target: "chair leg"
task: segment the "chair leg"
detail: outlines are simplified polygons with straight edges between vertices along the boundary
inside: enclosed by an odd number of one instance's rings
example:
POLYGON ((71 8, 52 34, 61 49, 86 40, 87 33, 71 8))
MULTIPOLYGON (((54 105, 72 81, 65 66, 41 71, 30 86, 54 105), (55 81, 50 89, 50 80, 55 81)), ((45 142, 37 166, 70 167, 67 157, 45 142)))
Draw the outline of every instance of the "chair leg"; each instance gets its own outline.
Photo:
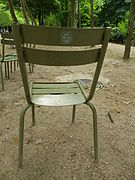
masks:
POLYGON ((7 62, 3 63, 5 64, 5 77, 7 77, 7 62))
POLYGON ((31 67, 31 63, 29 63, 29 72, 32 73, 31 67))
POLYGON ((35 108, 33 103, 32 105, 32 126, 36 125, 35 124, 35 108))
POLYGON ((75 117, 76 105, 73 105, 72 118, 72 123, 74 123, 75 119, 75 117))
POLYGON ((12 74, 12 60, 10 63, 10 71, 12 74))
POLYGON ((32 64, 32 74, 34 71, 34 64, 32 64))
POLYGON ((19 132, 19 163, 18 161, 19 165, 19 168, 23 167, 22 166, 23 151, 23 143, 24 129, 24 117, 27 110, 31 105, 27 103, 23 108, 20 115, 20 119, 19 132))
POLYGON ((8 75, 8 80, 9 78, 9 62, 7 62, 7 69, 8 73, 7 71, 8 75))
POLYGON ((92 103, 90 102, 85 103, 91 108, 93 115, 93 128, 94 142, 94 158, 97 163, 98 161, 98 137, 97 122, 97 114, 96 109, 92 103))
POLYGON ((2 67, 2 63, 0 61, 0 67, 1 79, 2 91, 4 91, 4 85, 3 76, 2 67))
POLYGON ((17 60, 17 68, 19 66, 19 62, 17 60))
POLYGON ((16 61, 14 61, 14 71, 16 71, 16 61))

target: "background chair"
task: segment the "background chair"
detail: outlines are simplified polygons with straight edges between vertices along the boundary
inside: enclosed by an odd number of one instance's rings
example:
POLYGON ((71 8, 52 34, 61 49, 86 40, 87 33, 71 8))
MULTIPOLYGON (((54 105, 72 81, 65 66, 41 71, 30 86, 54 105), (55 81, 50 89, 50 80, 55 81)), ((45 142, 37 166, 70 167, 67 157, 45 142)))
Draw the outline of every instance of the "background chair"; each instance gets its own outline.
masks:
POLYGON ((91 102, 95 91, 96 86, 100 72, 104 58, 109 38, 110 32, 110 28, 79 29, 73 28, 52 28, 42 27, 27 25, 22 25, 14 24, 13 27, 13 32, 21 71, 25 94, 27 102, 23 108, 21 112, 20 119, 19 142, 19 167, 22 167, 23 146, 24 122, 24 117, 27 110, 30 106, 32 109, 32 120, 33 126, 35 123, 35 112, 34 107, 35 105, 54 106, 65 106, 70 105, 73 107, 72 122, 73 123, 75 119, 75 115, 76 105, 82 103, 87 105, 91 108, 93 115, 93 121, 94 143, 94 157, 95 161, 98 161, 98 145, 97 122, 97 116, 96 109, 91 102), (56 82, 52 83, 40 82, 31 82, 28 86, 28 81, 25 62, 41 65, 50 66, 75 66, 87 64, 96 63, 97 65, 95 71, 95 73, 88 97, 86 94, 81 83, 78 80, 74 82, 56 82), (23 44, 35 44, 37 48, 24 47, 23 44))
POLYGON ((0 60, 0 70, 1 78, 2 90, 4 90, 4 84, 3 75, 2 66, 4 63, 5 69, 5 78, 6 76, 9 80, 10 76, 10 72, 11 74, 13 70, 15 71, 18 66, 18 61, 17 54, 13 53, 7 53, 6 49, 7 45, 9 45, 13 47, 15 46, 15 43, 14 42, 12 33, 2 32, 1 35, 2 52, 2 56, 0 60))
MULTIPOLYGON (((4 90, 4 86, 3 71, 2 67, 4 63, 5 69, 5 78, 6 76, 9 80, 10 78, 10 73, 11 73, 17 69, 18 65, 18 58, 16 52, 15 45, 13 37, 13 34, 11 33, 4 32, 2 33, 1 34, 2 53, 2 57, 0 59, 0 68, 1 82, 2 90, 4 90), (9 46, 11 47, 9 48, 14 48, 15 50, 14 54, 13 52, 11 53, 7 53, 6 49, 8 45, 9 46)), ((33 64, 29 63, 28 62, 29 72, 32 73, 33 71, 33 64)), ((28 47, 28 44, 25 44, 26 47, 28 47)), ((35 46, 36 45, 33 45, 33 49, 35 46)), ((30 43, 29 46, 31 46, 30 43)))

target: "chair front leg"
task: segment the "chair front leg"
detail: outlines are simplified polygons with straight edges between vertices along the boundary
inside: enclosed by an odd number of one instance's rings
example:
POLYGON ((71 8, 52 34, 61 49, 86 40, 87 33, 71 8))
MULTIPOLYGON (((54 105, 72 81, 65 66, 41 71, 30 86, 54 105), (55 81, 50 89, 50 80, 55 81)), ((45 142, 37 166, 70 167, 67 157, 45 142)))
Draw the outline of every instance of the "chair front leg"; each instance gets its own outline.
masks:
POLYGON ((94 158, 97 163, 98 161, 98 137, 97 122, 97 114, 96 109, 92 103, 90 102, 86 102, 87 105, 91 108, 93 115, 93 129, 94 143, 94 158))
POLYGON ((75 119, 75 117, 76 105, 73 105, 72 118, 72 123, 74 123, 75 119))
POLYGON ((36 125, 35 124, 35 108, 33 103, 32 105, 32 126, 36 125))
POLYGON ((23 143, 24 129, 24 117, 27 110, 27 109, 32 105, 27 103, 23 108, 20 115, 20 119, 19 132, 19 163, 18 161, 19 165, 19 168, 23 167, 22 166, 23 150, 23 143))

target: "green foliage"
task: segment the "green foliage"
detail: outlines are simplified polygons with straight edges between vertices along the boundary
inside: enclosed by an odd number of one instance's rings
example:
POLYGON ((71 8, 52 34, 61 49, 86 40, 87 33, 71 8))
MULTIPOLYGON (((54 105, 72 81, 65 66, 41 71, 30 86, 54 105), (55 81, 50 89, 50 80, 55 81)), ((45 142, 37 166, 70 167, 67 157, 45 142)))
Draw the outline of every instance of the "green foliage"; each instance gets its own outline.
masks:
POLYGON ((118 28, 120 29, 122 36, 123 34, 124 40, 126 38, 127 30, 127 24, 123 21, 119 23, 118 24, 118 28))
POLYGON ((103 24, 103 23, 107 25, 107 26, 111 24, 115 25, 116 26, 117 26, 119 22, 125 19, 126 13, 129 10, 130 6, 130 2, 126 0, 104 0, 102 7, 101 12, 98 13, 99 19, 99 24, 103 24))
POLYGON ((80 7, 80 11, 81 19, 81 23, 82 27, 86 27, 90 26, 90 4, 87 0, 83 0, 82 2, 81 0, 80 7))
POLYGON ((2 27, 9 26, 12 22, 12 21, 9 10, 6 10, 6 6, 4 4, 0 4, 0 26, 2 27))
POLYGON ((124 39, 124 37, 119 27, 113 27, 111 33, 111 37, 110 38, 112 42, 121 43, 123 43, 124 39))
POLYGON ((45 21, 45 25, 48 26, 56 26, 57 22, 56 20, 56 16, 51 13, 49 16, 46 16, 45 21))
POLYGON ((118 27, 113 27, 112 30, 111 36, 111 40, 117 42, 124 42, 126 38, 128 25, 129 11, 127 11, 125 17, 126 18, 122 21, 118 23, 118 27))
POLYGON ((31 0, 27 0, 27 3, 29 8, 32 13, 33 17, 38 18, 39 12, 42 12, 43 15, 46 16, 50 15, 50 13, 54 13, 55 14, 59 12, 57 11, 59 11, 61 7, 59 6, 61 6, 60 1, 56 0, 43 0, 45 1, 41 0, 33 0, 35 1, 31 0))
POLYGON ((15 10, 15 13, 17 18, 19 22, 19 23, 24 24, 25 22, 23 15, 23 13, 21 11, 15 10))

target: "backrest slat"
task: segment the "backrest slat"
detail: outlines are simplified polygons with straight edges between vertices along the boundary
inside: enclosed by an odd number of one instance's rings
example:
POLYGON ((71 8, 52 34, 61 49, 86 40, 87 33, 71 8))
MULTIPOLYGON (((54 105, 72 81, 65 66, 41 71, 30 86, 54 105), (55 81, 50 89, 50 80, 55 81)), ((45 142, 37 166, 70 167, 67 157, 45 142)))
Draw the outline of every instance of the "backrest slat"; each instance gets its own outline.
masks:
POLYGON ((1 44, 6 45, 15 45, 14 39, 13 38, 13 34, 12 33, 2 32, 1 35, 1 44))
POLYGON ((21 27, 23 34, 23 41, 26 43, 36 44, 45 45, 53 45, 60 46, 58 45, 67 46, 84 46, 93 46, 102 42, 102 39, 104 31, 103 28, 95 28, 93 32, 93 29, 85 29, 79 28, 81 29, 71 28, 54 28, 38 26, 33 26, 33 27, 29 25, 26 27, 25 25, 21 25, 21 27))
POLYGON ((12 33, 2 32, 1 34, 1 38, 13 39, 13 34, 12 33))
POLYGON ((14 40, 8 39, 1 39, 1 44, 8 45, 15 45, 15 44, 14 40))
POLYGON ((55 66, 73 66, 77 65, 88 64, 93 63, 98 61, 98 56, 101 48, 97 47, 99 48, 85 49, 87 50, 83 49, 82 51, 82 49, 74 51, 63 51, 57 50, 59 51, 53 50, 43 50, 28 48, 24 48, 23 53, 24 53, 25 61, 30 63, 42 65, 55 66))

